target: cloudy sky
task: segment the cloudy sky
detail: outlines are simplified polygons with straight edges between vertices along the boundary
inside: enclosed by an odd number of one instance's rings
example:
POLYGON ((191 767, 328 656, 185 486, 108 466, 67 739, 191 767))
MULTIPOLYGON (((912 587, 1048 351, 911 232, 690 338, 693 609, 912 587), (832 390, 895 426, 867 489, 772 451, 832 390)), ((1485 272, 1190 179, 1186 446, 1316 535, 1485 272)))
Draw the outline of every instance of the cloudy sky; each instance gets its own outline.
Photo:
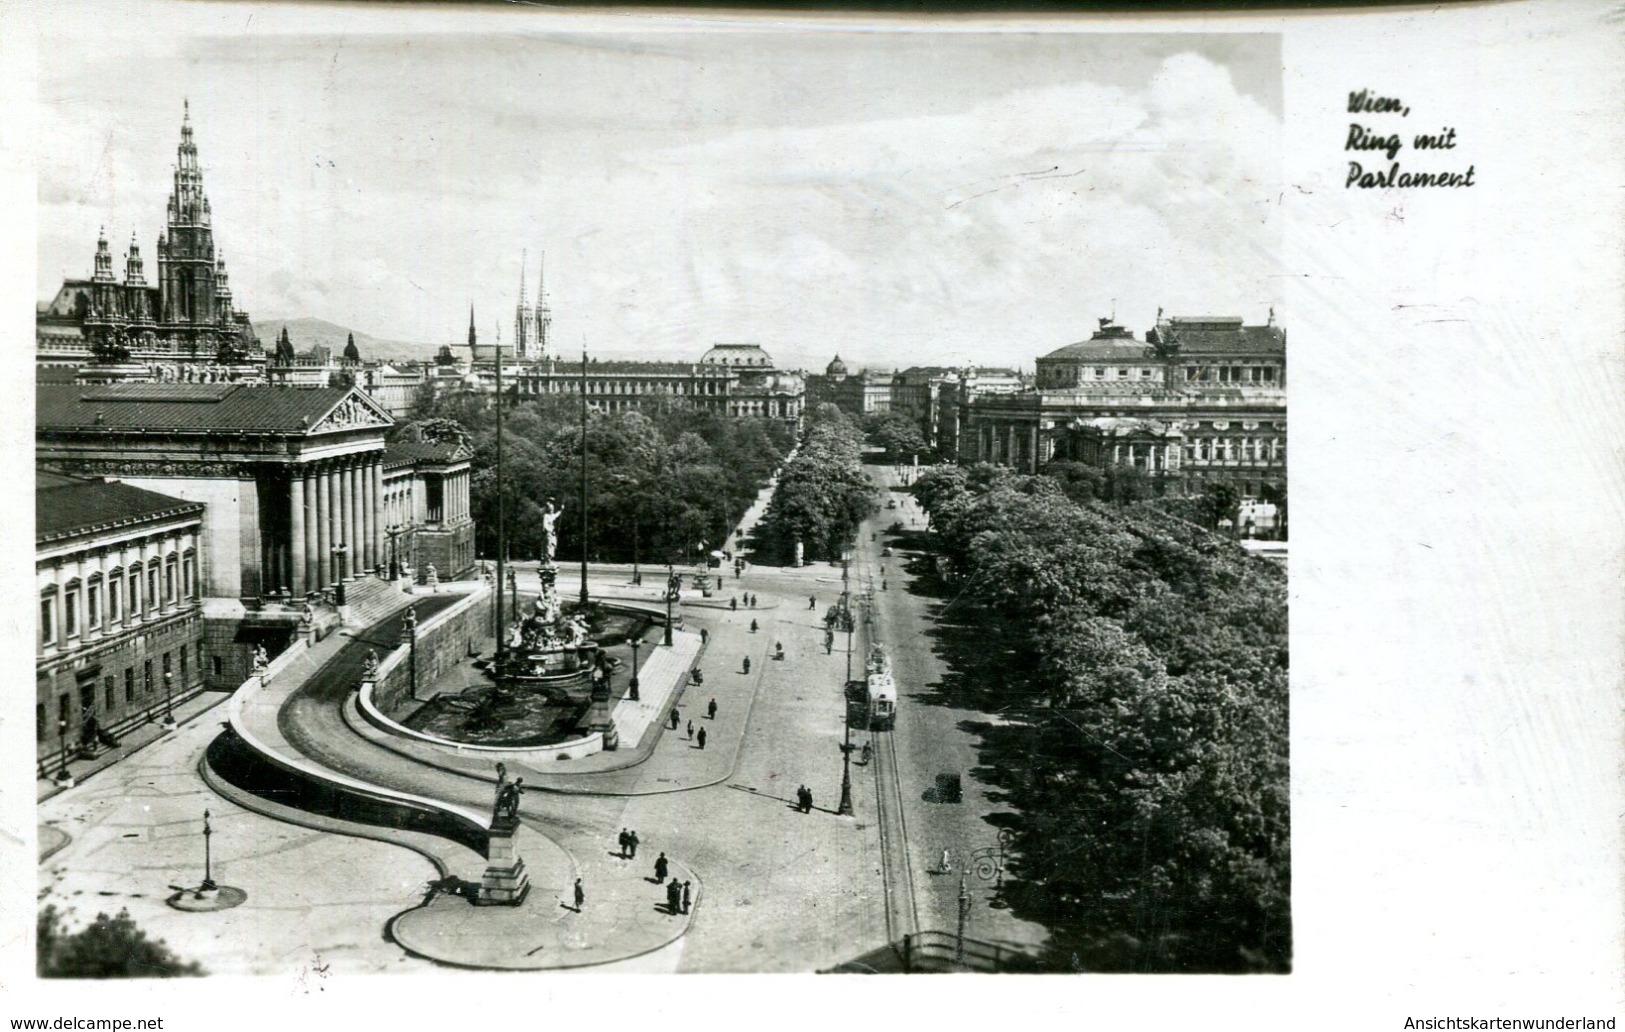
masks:
POLYGON ((65 276, 89 275, 97 228, 105 224, 118 262, 133 231, 153 273, 184 97, 189 99, 217 235, 239 304, 258 317, 316 316, 386 339, 461 341, 472 301, 483 334, 511 335, 522 248, 530 251, 530 291, 544 249, 556 343, 609 356, 696 357, 711 341, 759 341, 786 364, 822 365, 836 351, 852 362, 886 367, 927 362, 1019 363, 1085 335, 1109 312, 1142 332, 1163 306, 1172 314, 1231 314, 1262 322, 1277 290, 1281 75, 1276 35, 800 31, 580 31, 572 20, 461 21, 453 33, 382 34, 356 20, 323 32, 258 29, 251 18, 237 31, 94 32, 40 48, 74 58, 39 63, 38 294, 47 299, 65 276))

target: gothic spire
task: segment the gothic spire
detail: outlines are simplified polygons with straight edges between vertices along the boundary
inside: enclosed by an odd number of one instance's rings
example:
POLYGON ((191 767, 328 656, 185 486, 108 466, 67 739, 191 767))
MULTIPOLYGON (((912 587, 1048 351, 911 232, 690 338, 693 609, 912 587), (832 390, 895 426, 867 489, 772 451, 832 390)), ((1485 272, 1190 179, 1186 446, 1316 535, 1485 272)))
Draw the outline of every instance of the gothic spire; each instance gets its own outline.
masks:
POLYGON ((93 279, 97 282, 115 282, 112 268, 112 257, 108 247, 108 242, 106 238, 105 227, 101 227, 98 233, 97 249, 95 254, 93 279))

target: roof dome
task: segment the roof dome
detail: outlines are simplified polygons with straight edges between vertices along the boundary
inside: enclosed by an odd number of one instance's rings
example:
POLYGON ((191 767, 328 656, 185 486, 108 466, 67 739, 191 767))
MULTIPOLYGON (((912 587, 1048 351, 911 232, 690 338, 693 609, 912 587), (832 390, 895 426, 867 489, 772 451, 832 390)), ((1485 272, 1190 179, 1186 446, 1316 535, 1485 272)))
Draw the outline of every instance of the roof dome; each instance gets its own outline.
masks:
POLYGON ((846 366, 837 354, 826 368, 826 375, 834 376, 837 375, 846 375, 848 371, 846 366))

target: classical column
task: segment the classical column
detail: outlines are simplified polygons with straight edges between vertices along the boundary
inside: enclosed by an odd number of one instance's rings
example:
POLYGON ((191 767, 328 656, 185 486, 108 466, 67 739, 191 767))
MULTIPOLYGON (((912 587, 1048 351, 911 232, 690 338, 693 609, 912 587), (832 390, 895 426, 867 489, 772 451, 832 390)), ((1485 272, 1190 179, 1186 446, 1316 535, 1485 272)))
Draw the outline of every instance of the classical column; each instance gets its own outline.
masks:
POLYGON ((385 522, 383 510, 382 461, 381 454, 374 457, 374 461, 369 466, 370 476, 369 480, 371 504, 369 508, 372 523, 371 530, 372 564, 375 568, 381 567, 385 564, 383 538, 385 522))
POLYGON ((296 598, 302 598, 306 591, 305 582, 306 570, 304 481, 296 471, 290 478, 290 541, 292 553, 291 558, 291 590, 296 598))
POLYGON ((359 489, 360 471, 353 458, 346 469, 347 535, 348 552, 347 566, 352 578, 356 576, 362 565, 364 558, 364 536, 362 530, 361 495, 359 489))
POLYGON ((361 543, 364 554, 363 562, 360 568, 363 573, 370 572, 376 564, 374 541, 376 526, 375 497, 373 493, 372 463, 368 460, 358 470, 359 484, 362 539, 361 543))
POLYGON ((319 588, 326 589, 331 583, 331 560, 332 494, 331 471, 324 468, 314 476, 318 497, 317 508, 317 552, 315 564, 318 572, 317 581, 319 588))
POLYGON ((306 592, 316 590, 320 581, 319 567, 320 561, 318 538, 318 494, 317 481, 307 467, 301 474, 304 503, 304 580, 306 592))
MULTIPOLYGON (((341 459, 333 474, 334 488, 334 547, 345 546, 347 553, 350 542, 348 523, 349 509, 348 488, 349 484, 347 464, 341 459)), ((335 561, 332 576, 337 580, 342 578, 348 560, 335 561)))

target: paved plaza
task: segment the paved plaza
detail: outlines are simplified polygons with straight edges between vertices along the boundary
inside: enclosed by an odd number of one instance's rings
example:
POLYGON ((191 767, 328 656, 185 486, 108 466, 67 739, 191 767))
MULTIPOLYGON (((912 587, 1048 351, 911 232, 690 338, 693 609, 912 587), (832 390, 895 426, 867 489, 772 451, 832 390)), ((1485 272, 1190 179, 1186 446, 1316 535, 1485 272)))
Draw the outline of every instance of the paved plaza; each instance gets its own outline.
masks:
MULTIPOLYGON (((801 972, 830 968, 883 945, 900 930, 888 926, 876 765, 852 764, 853 817, 839 816, 847 655, 844 635, 825 653, 823 614, 842 592, 841 568, 818 562, 799 569, 750 566, 709 598, 685 590, 681 628, 668 648, 654 626, 640 651, 641 701, 626 700, 626 671, 614 680, 620 749, 546 765, 509 757, 508 775, 525 779, 518 846, 530 876, 530 894, 520 907, 477 907, 445 888, 448 878, 478 883, 487 861, 473 849, 422 831, 363 824, 283 806, 207 773, 203 759, 229 707, 194 701, 181 726, 66 792, 42 787, 43 892, 81 919, 126 905, 142 927, 212 972, 290 974, 316 962, 354 973, 450 969, 801 972), (165 899, 202 881, 202 813, 213 815, 213 878, 248 893, 242 906, 212 913, 182 913, 165 899), (662 852, 692 895, 689 912, 671 912, 652 865, 662 852), (619 856, 620 829, 636 829, 641 841, 636 860, 619 856), (795 806, 802 785, 814 794, 811 813, 795 806), (577 878, 586 902, 573 905, 577 878)), ((353 689, 367 644, 398 634, 399 614, 353 638, 334 635, 277 676, 260 700, 242 708, 268 746, 347 784, 434 800, 461 813, 489 813, 497 778, 493 759, 390 734, 361 717, 353 689)), ((952 928, 957 881, 933 875, 943 842, 958 851, 991 835, 983 819, 992 802, 920 812, 919 789, 938 766, 970 767, 973 759, 945 713, 910 712, 906 686, 899 723, 902 794, 919 835, 909 841, 918 927, 952 928)), ((865 532, 851 578, 854 593, 876 585, 884 562, 889 590, 872 594, 876 625, 905 682, 942 676, 920 631, 925 618, 901 568, 882 559, 870 535, 897 515, 885 512, 865 532)), ((593 566, 588 581, 594 598, 654 604, 660 589, 633 585, 627 568, 593 566)), ((987 939, 1017 945, 1039 941, 1042 932, 986 905, 974 908, 970 928, 987 939)), ((441 676, 437 688, 471 683, 476 671, 460 665, 441 676)), ((564 598, 580 588, 573 567, 558 578, 564 598)), ((453 601, 449 595, 419 603, 420 619, 453 601)), ((520 591, 536 573, 520 565, 520 591)), ((858 730, 853 745, 879 742, 858 730)))

